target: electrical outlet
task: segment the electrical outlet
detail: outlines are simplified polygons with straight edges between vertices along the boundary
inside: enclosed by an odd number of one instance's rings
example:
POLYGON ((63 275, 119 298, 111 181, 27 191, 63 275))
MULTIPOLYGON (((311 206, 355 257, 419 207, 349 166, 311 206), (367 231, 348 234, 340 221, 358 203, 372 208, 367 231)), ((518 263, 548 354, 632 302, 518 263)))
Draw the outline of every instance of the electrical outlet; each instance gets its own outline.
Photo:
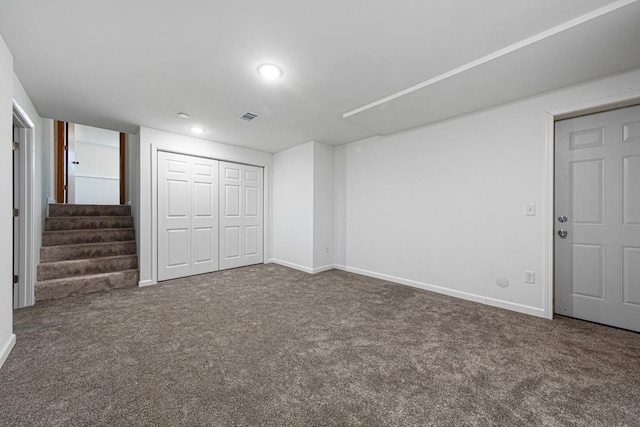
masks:
POLYGON ((535 284, 535 273, 531 271, 525 271, 525 283, 534 284, 535 284))
POLYGON ((527 204, 525 207, 525 215, 528 216, 535 216, 536 214, 536 205, 534 204, 527 204))

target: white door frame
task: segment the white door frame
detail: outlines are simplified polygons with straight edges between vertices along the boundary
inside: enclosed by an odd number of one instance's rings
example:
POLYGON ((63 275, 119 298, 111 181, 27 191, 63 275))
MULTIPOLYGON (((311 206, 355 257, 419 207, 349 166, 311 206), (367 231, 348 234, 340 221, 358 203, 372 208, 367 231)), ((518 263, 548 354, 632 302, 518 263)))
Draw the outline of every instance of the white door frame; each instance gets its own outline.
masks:
POLYGON ((66 147, 64 164, 65 168, 65 180, 66 188, 65 192, 66 196, 65 203, 70 204, 76 204, 75 163, 76 150, 75 139, 75 127, 74 123, 66 122, 66 147))
POLYGON ((592 100, 578 104, 547 111, 545 126, 545 165, 547 179, 545 184, 547 196, 543 210, 546 214, 544 220, 545 235, 544 239, 545 253, 545 275, 547 285, 544 289, 544 318, 553 319, 554 313, 554 233, 555 167, 555 121, 640 104, 640 90, 634 90, 601 99, 592 100))
MULTIPOLYGON (((263 224, 269 224, 269 177, 270 165, 247 162, 241 158, 237 158, 233 156, 202 154, 189 150, 181 150, 157 145, 153 143, 150 144, 151 166, 151 255, 151 284, 158 284, 158 176, 158 151, 199 157, 214 160, 230 162, 264 168, 263 179, 263 224)), ((266 263, 270 238, 268 234, 268 227, 263 227, 263 263, 266 263)))
POLYGON ((20 184, 21 194, 19 206, 20 223, 19 230, 20 247, 19 282, 19 293, 18 308, 34 305, 34 294, 35 264, 34 259, 35 240, 33 215, 35 171, 35 126, 32 120, 16 100, 12 98, 13 116, 21 127, 19 141, 21 145, 19 150, 20 172, 20 184))

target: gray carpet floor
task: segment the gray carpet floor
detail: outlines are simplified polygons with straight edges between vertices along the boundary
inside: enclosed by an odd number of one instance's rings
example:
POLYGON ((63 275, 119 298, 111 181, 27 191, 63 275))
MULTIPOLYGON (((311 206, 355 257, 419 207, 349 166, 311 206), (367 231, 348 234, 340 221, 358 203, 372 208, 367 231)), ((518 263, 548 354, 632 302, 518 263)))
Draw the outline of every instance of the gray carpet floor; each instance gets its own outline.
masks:
POLYGON ((276 265, 260 265, 165 282, 157 287, 114 290, 38 304, 14 313, 17 344, 0 373, 0 425, 68 426, 85 425, 135 426, 140 425, 274 426, 359 425, 363 426, 464 425, 640 425, 640 335, 563 317, 549 321, 335 270, 312 276, 276 265))

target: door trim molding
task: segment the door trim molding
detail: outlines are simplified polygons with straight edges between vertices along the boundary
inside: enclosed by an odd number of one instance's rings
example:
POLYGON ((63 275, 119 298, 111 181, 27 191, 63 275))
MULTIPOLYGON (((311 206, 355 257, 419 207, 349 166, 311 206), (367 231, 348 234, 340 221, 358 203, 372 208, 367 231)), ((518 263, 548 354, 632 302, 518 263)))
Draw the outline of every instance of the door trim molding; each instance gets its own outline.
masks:
POLYGON ((56 161, 55 165, 56 197, 56 203, 65 203, 65 197, 64 184, 65 180, 64 175, 64 146, 66 141, 65 122, 54 120, 55 156, 56 161))
POLYGON ((24 147, 21 147, 19 156, 20 162, 20 186, 22 194, 20 201, 20 212, 21 216, 20 227, 20 255, 19 271, 20 279, 19 284, 20 292, 18 306, 23 308, 35 304, 34 293, 34 283, 36 275, 35 252, 36 247, 33 214, 35 193, 34 189, 35 177, 35 125, 29 116, 16 100, 12 98, 13 117, 17 120, 24 131, 23 138, 24 147))
POLYGON ((555 189, 555 122, 561 120, 615 109, 640 104, 640 90, 630 90, 625 92, 598 99, 546 111, 545 124, 545 175, 546 179, 545 186, 547 193, 544 209, 546 213, 544 221, 545 275, 547 285, 544 289, 544 318, 553 319, 554 313, 554 211, 555 189))
POLYGON ((120 194, 119 197, 121 206, 126 204, 126 188, 127 190, 126 181, 126 134, 121 132, 119 134, 119 176, 120 180, 119 185, 119 190, 120 194))

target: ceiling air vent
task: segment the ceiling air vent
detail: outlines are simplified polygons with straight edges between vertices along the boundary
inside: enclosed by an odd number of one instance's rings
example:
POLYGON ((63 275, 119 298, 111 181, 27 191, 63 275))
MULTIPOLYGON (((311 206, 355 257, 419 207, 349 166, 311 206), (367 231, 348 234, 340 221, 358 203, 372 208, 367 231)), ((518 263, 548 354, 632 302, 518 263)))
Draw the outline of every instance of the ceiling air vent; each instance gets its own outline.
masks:
POLYGON ((239 117, 239 118, 246 121, 251 121, 257 118, 258 118, 258 114, 250 112, 246 112, 239 117))

